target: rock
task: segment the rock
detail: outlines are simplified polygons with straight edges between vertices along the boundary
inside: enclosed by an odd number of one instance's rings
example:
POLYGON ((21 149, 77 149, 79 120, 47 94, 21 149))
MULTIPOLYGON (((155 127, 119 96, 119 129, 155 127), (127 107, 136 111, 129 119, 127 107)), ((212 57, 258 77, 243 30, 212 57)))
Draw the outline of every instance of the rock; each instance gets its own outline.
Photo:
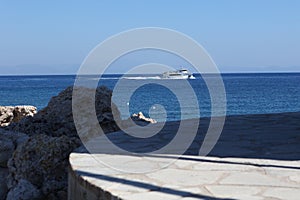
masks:
POLYGON ((42 134, 37 134, 39 135, 32 136, 25 142, 19 146, 15 151, 12 158, 8 162, 9 175, 7 181, 9 192, 8 197, 12 199, 16 198, 23 193, 29 196, 22 199, 30 199, 34 197, 38 199, 47 199, 47 196, 55 194, 59 192, 63 194, 67 191, 67 184, 68 156, 80 143, 79 139, 74 137, 71 138, 66 136, 53 137, 42 134), (27 189, 25 183, 29 185, 27 189), (26 188, 26 194, 24 192, 26 188))
MULTIPOLYGON (((16 149, 7 164, 9 170, 9 174, 7 180, 7 184, 10 198, 16 197, 23 192, 24 186, 24 181, 30 182, 30 186, 28 196, 35 194, 37 199, 62 199, 67 197, 67 182, 68 156, 72 151, 81 145, 81 141, 79 140, 73 118, 72 105, 78 108, 77 112, 82 113, 83 116, 78 123, 88 133, 92 132, 95 126, 90 123, 90 116, 96 111, 97 120, 97 125, 101 124, 101 127, 105 133, 112 132, 120 129, 116 124, 115 120, 120 120, 120 114, 115 105, 111 102, 112 92, 105 87, 100 87, 96 89, 95 100, 91 94, 95 93, 92 89, 68 87, 57 96, 52 98, 47 107, 41 110, 32 117, 24 118, 17 123, 13 123, 4 129, 11 133, 18 132, 22 132, 26 134, 26 138, 20 135, 18 137, 14 136, 9 137, 16 149), (72 97, 73 91, 80 93, 79 97, 72 101, 72 97), (92 101, 95 101, 94 108, 92 101), (114 117, 112 112, 115 113, 114 117)), ((7 145, 12 144, 5 140, 7 145)))
MULTIPOLYGON (((72 97, 73 87, 68 87, 57 96, 52 98, 49 103, 47 107, 40 111, 35 115, 31 118, 26 118, 19 122, 11 125, 7 129, 19 132, 23 132, 29 135, 40 134, 46 134, 52 136, 60 136, 65 135, 70 137, 77 136, 76 130, 73 119, 72 106, 72 97)), ((115 120, 120 120, 120 114, 118 110, 115 105, 111 103, 112 91, 107 88, 103 86, 97 88, 96 93, 95 104, 95 108, 91 108, 96 110, 97 117, 102 129, 107 133, 119 130, 119 127, 116 125, 115 120), (112 112, 112 108, 117 115, 113 117, 112 112)), ((88 109, 86 108, 90 106, 90 97, 82 94, 82 98, 77 101, 78 109, 82 111, 82 112, 87 112, 88 109)), ((82 90, 84 94, 93 92, 93 89, 80 88, 76 88, 76 90, 82 90)), ((86 113, 86 118, 82 119, 83 125, 90 120, 90 115, 93 113, 86 113)))
POLYGON ((11 157, 15 147, 13 143, 10 139, 4 138, 0 135, 0 167, 7 167, 7 162, 11 157))
POLYGON ((8 169, 6 168, 0 168, 0 181, 1 179, 0 184, 0 200, 4 200, 6 197, 7 192, 8 188, 7 190, 6 180, 8 173, 8 169))
POLYGON ((0 128, 0 181, 1 179, 0 186, 0 200, 5 199, 8 190, 6 181, 9 173, 8 172, 7 165, 8 161, 12 156, 14 151, 17 147, 19 145, 28 139, 28 137, 26 134, 15 132, 7 131, 0 128))
POLYGON ((24 118, 27 117, 31 117, 35 115, 37 111, 37 108, 33 106, 0 106, 0 127, 4 127, 9 125, 10 123, 14 122, 18 122, 24 118))
POLYGON ((63 199, 67 200, 68 199, 68 195, 67 191, 58 191, 57 193, 53 193, 47 196, 47 200, 65 200, 63 199))
POLYGON ((126 120, 124 120, 120 122, 121 127, 122 131, 124 129, 126 129, 130 127, 138 125, 139 126, 145 126, 149 124, 150 123, 157 123, 157 121, 151 118, 149 118, 145 117, 143 113, 141 112, 140 112, 137 114, 134 113, 131 117, 126 120))
POLYGON ((26 117, 33 117, 37 112, 37 108, 33 106, 15 106, 13 112, 14 115, 13 122, 18 122, 22 119, 26 117))
POLYGON ((20 132, 9 131, 2 128, 0 128, 0 138, 4 138, 9 139, 14 143, 15 147, 27 140, 29 138, 28 135, 25 134, 20 132))
POLYGON ((141 112, 137 113, 139 114, 133 114, 131 117, 132 120, 136 122, 142 121, 140 122, 146 122, 146 124, 151 123, 157 123, 157 121, 151 118, 149 118, 145 117, 143 113, 141 112))
POLYGON ((28 139, 28 137, 26 134, 8 131, 6 131, 2 129, 0 129, 0 167, 7 167, 7 161, 11 158, 14 151, 17 146, 28 139))
POLYGON ((11 190, 9 192, 7 195, 7 196, 6 200, 24 200, 41 199, 42 197, 41 192, 32 184, 28 181, 27 180, 21 179, 16 186, 11 190))

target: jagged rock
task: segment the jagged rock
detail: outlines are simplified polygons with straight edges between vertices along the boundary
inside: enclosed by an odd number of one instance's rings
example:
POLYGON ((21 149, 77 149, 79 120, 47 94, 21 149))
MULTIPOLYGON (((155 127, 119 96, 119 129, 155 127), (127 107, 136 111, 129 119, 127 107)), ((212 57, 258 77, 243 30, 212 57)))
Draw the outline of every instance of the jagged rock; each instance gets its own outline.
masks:
POLYGON ((7 167, 8 160, 12 157, 14 151, 17 147, 19 145, 28 139, 28 137, 26 134, 15 132, 7 131, 0 128, 0 200, 1 200, 5 199, 7 191, 8 191, 7 184, 7 177, 9 173, 7 167))
POLYGON ((136 122, 142 121, 140 122, 146 122, 146 124, 151 123, 157 123, 157 121, 151 118, 149 118, 145 117, 143 113, 141 112, 140 112, 137 114, 134 113, 131 117, 132 120, 136 122))
POLYGON ((143 113, 141 112, 137 113, 139 114, 134 113, 131 117, 126 120, 124 120, 120 122, 122 130, 123 129, 127 129, 125 128, 131 127, 136 125, 141 126, 145 126, 149 124, 149 123, 154 124, 152 123, 156 123, 158 122, 154 119, 145 117, 143 113))
POLYGON ((33 199, 30 195, 35 194, 37 199, 47 199, 47 196, 59 193, 66 192, 67 188, 67 180, 68 158, 69 155, 80 143, 79 139, 74 137, 71 138, 66 136, 53 137, 42 134, 32 136, 25 142, 20 145, 15 151, 12 158, 8 162, 9 175, 7 181, 9 192, 8 197, 19 197, 18 195, 24 192, 24 179, 29 186, 26 190, 26 194, 28 194, 28 198, 21 198, 24 199, 33 199))
POLYGON ((9 139, 14 143, 15 147, 20 144, 27 140, 29 138, 28 135, 20 132, 10 131, 6 130, 2 128, 0 128, 0 137, 3 138, 9 139))
POLYGON ((17 146, 28 139, 28 136, 25 134, 16 132, 6 131, 2 129, 0 129, 0 167, 7 167, 7 161, 11 158, 14 151, 17 146))
MULTIPOLYGON (((11 131, 26 133, 26 137, 18 135, 18 137, 13 135, 8 137, 16 149, 7 164, 9 170, 9 174, 7 180, 7 184, 9 191, 9 197, 16 197, 23 192, 24 186, 24 180, 30 183, 28 194, 28 199, 33 194, 34 198, 41 199, 66 199, 67 189, 67 179, 68 157, 71 152, 82 144, 78 137, 73 118, 72 102, 78 108, 77 111, 84 114, 78 123, 89 133, 93 131, 94 127, 90 122, 91 110, 96 111, 97 118, 96 123, 101 125, 101 127, 105 133, 112 132, 119 129, 114 120, 120 120, 120 114, 117 108, 111 101, 112 91, 104 87, 97 88, 95 98, 88 95, 93 93, 93 89, 79 88, 73 89, 80 92, 80 96, 74 101, 72 101, 73 88, 69 87, 57 96, 52 98, 47 106, 32 117, 23 118, 19 123, 13 123, 4 129, 11 131), (94 99, 96 107, 92 107, 94 99), (112 109, 116 115, 112 115, 112 109)), ((4 141, 10 144, 9 141, 4 141)))
POLYGON ((4 138, 0 135, 0 167, 7 167, 7 162, 11 157, 15 147, 14 146, 13 142, 10 139, 4 138))
MULTIPOLYGON (((47 107, 37 113, 34 117, 30 118, 26 118, 19 122, 8 127, 8 130, 12 130, 25 133, 30 135, 39 134, 45 134, 53 136, 59 136, 64 135, 71 136, 77 136, 76 130, 73 119, 72 108, 72 97, 73 87, 68 87, 57 96, 52 98, 49 103, 47 107)), ((107 88, 103 86, 97 88, 96 93, 95 104, 95 108, 91 108, 96 110, 97 117, 103 131, 107 133, 119 130, 119 127, 116 125, 115 120, 120 120, 120 114, 118 110, 115 105, 111 103, 112 91, 107 88), (116 116, 113 117, 112 113, 112 109, 114 109, 116 116)), ((82 119, 84 125, 89 122, 91 114, 93 113, 89 113, 87 107, 91 106, 91 97, 82 94, 82 99, 76 101, 78 109, 83 112, 87 112, 85 115, 86 117, 82 119)), ((84 94, 90 93, 94 90, 85 88, 76 88, 76 90, 82 90, 84 94)))
POLYGON ((0 127, 4 127, 7 126, 13 122, 18 122, 22 119, 29 116, 32 117, 37 112, 37 108, 33 106, 0 106, 0 127))
POLYGON ((6 180, 8 173, 8 169, 6 168, 1 168, 0 166, 0 200, 4 200, 6 196, 7 191, 8 189, 7 190, 6 180))
POLYGON ((7 195, 7 196, 6 200, 26 200, 41 199, 42 197, 41 192, 32 184, 28 181, 24 179, 21 179, 16 186, 11 190, 9 192, 7 195))

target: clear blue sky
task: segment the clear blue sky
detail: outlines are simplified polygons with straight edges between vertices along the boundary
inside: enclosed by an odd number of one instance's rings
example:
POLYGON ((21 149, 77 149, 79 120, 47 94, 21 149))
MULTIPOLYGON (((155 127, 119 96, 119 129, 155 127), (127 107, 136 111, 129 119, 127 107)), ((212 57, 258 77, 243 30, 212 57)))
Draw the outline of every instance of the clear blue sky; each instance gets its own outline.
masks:
POLYGON ((190 36, 200 43, 210 54, 222 72, 295 71, 300 72, 300 1, 294 0, 263 0, 233 1, 229 0, 209 1, 193 0, 195 1, 157 0, 146 1, 140 0, 112 1, 0 1, 0 74, 56 74, 75 73, 86 55, 100 42, 112 35, 128 29, 152 26, 174 29, 190 36))

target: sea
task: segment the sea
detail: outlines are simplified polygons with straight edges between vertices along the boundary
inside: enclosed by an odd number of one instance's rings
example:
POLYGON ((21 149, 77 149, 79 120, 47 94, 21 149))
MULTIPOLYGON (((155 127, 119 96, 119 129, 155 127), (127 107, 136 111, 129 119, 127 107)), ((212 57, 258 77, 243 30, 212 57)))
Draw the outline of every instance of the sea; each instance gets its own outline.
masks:
MULTIPOLYGON (((113 101, 118 107, 121 113, 121 116, 124 120, 134 113, 143 112, 146 117, 151 117, 159 121, 171 121, 199 117, 209 117, 213 115, 212 108, 211 95, 204 79, 200 74, 194 74, 195 79, 187 80, 161 80, 156 76, 132 75, 125 77, 121 74, 106 74, 101 77, 97 85, 104 85, 113 90, 113 101), (194 95, 190 95, 191 90, 194 95), (172 84, 172 88, 168 87, 172 84)), ((227 73, 221 75, 225 87, 226 97, 225 101, 226 105, 225 115, 263 114, 267 113, 300 112, 300 73, 227 73)), ((51 98, 69 86, 73 86, 76 76, 72 75, 36 75, 32 76, 0 76, 0 105, 4 106, 27 105, 31 105, 35 106, 40 110, 46 106, 51 98)), ((95 77, 86 77, 87 80, 95 81, 95 77)))

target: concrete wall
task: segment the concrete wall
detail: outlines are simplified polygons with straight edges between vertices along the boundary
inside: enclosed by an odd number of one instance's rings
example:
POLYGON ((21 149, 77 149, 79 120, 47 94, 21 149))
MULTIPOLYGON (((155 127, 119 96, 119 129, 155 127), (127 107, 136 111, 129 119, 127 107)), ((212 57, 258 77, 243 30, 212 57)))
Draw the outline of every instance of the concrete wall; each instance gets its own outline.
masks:
POLYGON ((114 196, 110 193, 106 191, 105 191, 98 187, 90 183, 85 180, 70 167, 69 169, 68 178, 68 200, 119 200, 121 199, 114 196))

